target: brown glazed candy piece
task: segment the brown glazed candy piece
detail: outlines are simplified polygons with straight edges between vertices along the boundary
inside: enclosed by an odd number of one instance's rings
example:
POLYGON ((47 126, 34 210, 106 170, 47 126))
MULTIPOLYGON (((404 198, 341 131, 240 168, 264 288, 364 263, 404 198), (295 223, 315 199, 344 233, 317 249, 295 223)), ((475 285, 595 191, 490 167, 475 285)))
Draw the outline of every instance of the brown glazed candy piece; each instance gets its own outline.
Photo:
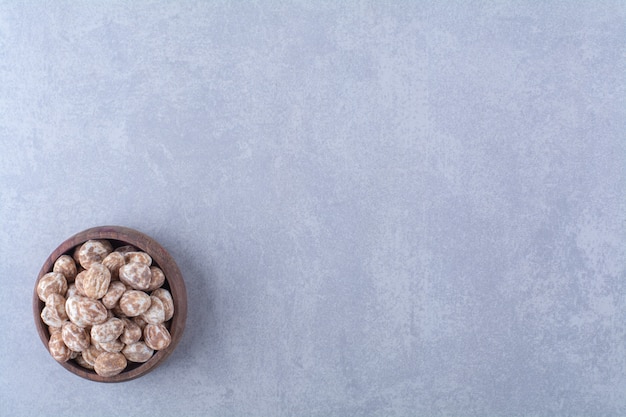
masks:
POLYGON ((125 315, 129 317, 134 317, 144 313, 150 307, 151 301, 150 296, 142 291, 133 290, 129 290, 124 293, 121 298, 119 302, 119 306, 125 315))
POLYGON ((168 321, 173 317, 174 313, 174 304, 173 299, 171 294, 168 290, 163 288, 160 288, 153 291, 150 295, 158 298, 162 301, 164 309, 165 314, 164 321, 168 321))
POLYGON ((83 359, 93 367, 98 356, 104 352, 104 350, 100 349, 101 348, 95 346, 92 344, 89 348, 82 352, 82 355, 83 359))
POLYGON ((124 256, 126 263, 137 262, 145 264, 149 266, 152 264, 152 259, 147 253, 138 251, 136 252, 128 252, 124 254, 124 256))
POLYGON ((151 280, 151 272, 149 266, 143 263, 137 262, 131 262, 126 264, 119 269, 119 279, 124 283, 137 290, 145 290, 149 287, 151 280))
POLYGON ((41 301, 45 302, 47 298, 50 294, 55 293, 62 295, 66 293, 68 286, 66 278, 61 273, 57 272, 49 272, 41 277, 37 285, 37 292, 38 296, 41 301))
POLYGON ((114 281, 119 279, 119 268, 125 264, 125 260, 123 254, 119 252, 112 252, 106 256, 102 262, 102 264, 108 268, 110 272, 111 276, 111 280, 114 281))
POLYGON ((120 341, 127 345, 138 342, 142 336, 142 328, 132 320, 127 318, 121 318, 124 324, 124 328, 123 332, 120 337, 120 341))
POLYGON ((108 377, 116 375, 122 372, 126 368, 127 364, 126 358, 123 354, 119 353, 104 352, 98 356, 96 360, 94 365, 94 369, 97 374, 101 376, 108 377))
POLYGON ((111 279, 111 275, 109 269, 100 263, 92 263, 88 270, 86 272, 82 281, 82 288, 86 296, 93 299, 100 299, 107 293, 111 279))
POLYGON ((86 296, 84 289, 84 280, 87 272, 88 271, 84 270, 77 274, 74 284, 76 288, 77 293, 82 296, 86 296))
POLYGON ((89 334, 86 329, 82 328, 71 322, 66 322, 62 328, 62 338, 65 345, 73 351, 77 352, 81 352, 87 349, 90 345, 90 339, 89 334))
POLYGON ((64 297, 56 293, 51 293, 46 300, 46 304, 41 313, 41 317, 44 323, 52 327, 61 327, 68 319, 65 309, 65 303, 66 301, 64 297))
POLYGON ((165 322, 165 314, 164 307, 162 301, 158 298, 154 296, 150 297, 151 303, 149 309, 140 315, 147 323, 152 324, 159 324, 165 322))
POLYGON ((53 272, 58 272, 64 275, 68 283, 73 282, 77 274, 77 269, 75 261, 68 255, 61 255, 55 262, 53 268, 53 272))
POLYGON ((67 347, 63 341, 61 332, 51 335, 48 345, 49 351, 52 357, 59 362, 66 362, 70 359, 72 351, 67 347))
POLYGON ((110 283, 109 288, 107 292, 102 299, 102 302, 107 309, 112 309, 118 304, 119 300, 127 289, 125 285, 120 281, 114 281, 110 283))
POLYGON ((124 330, 124 323, 121 319, 113 317, 101 324, 93 325, 91 329, 91 338, 96 341, 100 343, 109 342, 113 341, 119 337, 124 330))
POLYGON ((93 365, 86 361, 82 355, 83 354, 79 354, 75 359, 76 363, 80 366, 84 368, 89 370, 93 370, 94 369, 93 365))
POLYGON ((79 327, 87 327, 104 322, 107 318, 107 310, 100 301, 91 299, 87 297, 77 296, 72 296, 67 299, 65 306, 66 313, 71 321, 79 327))
POLYGON ((48 329, 49 334, 51 335, 56 334, 56 333, 61 334, 62 328, 62 326, 58 327, 49 326, 48 329))
POLYGON ((125 345, 118 339, 115 340, 107 342, 102 342, 92 341, 93 344, 102 350, 106 352, 119 352, 123 349, 125 345))
POLYGON ((143 342, 139 342, 127 345, 122 351, 127 360, 134 362, 141 363, 145 362, 151 358, 154 352, 154 350, 149 347, 143 342))
POLYGON ((162 350, 166 348, 170 345, 171 341, 171 336, 169 332, 166 327, 162 324, 147 324, 143 331, 144 336, 144 340, 147 346, 155 350, 162 350))
POLYGON ((140 316, 135 316, 137 317, 132 317, 132 321, 140 327, 142 331, 148 323, 140 316))
POLYGON ((150 283, 147 289, 145 290, 150 291, 151 291, 155 290, 163 285, 165 281, 165 276, 162 270, 159 268, 155 266, 151 266, 150 268, 151 274, 151 278, 150 283))
POLYGON ((66 298, 69 298, 70 296, 77 295, 83 295, 79 293, 77 288, 75 282, 71 284, 70 284, 66 293, 66 298))
POLYGON ((111 244, 105 240, 89 240, 83 244, 78 251, 78 258, 80 265, 87 270, 93 263, 101 263, 104 259, 112 250, 111 244))

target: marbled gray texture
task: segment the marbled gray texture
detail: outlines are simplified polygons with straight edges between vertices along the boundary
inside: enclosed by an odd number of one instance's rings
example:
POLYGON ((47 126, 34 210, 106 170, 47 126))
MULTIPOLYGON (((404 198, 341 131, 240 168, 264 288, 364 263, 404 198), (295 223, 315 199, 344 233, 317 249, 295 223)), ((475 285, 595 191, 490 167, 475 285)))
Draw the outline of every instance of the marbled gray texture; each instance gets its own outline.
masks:
POLYGON ((197 416, 624 416, 626 412, 626 2, 614 1, 484 2, 333 2, 180 2, 0 1, 0 292, 3 320, 0 332, 0 415, 197 416), (155 237, 174 255, 186 279, 190 306, 187 331, 177 350, 161 368, 138 380, 118 385, 95 384, 73 376, 54 362, 37 337, 31 313, 31 293, 41 263, 60 242, 80 230, 103 224, 126 225, 155 237))

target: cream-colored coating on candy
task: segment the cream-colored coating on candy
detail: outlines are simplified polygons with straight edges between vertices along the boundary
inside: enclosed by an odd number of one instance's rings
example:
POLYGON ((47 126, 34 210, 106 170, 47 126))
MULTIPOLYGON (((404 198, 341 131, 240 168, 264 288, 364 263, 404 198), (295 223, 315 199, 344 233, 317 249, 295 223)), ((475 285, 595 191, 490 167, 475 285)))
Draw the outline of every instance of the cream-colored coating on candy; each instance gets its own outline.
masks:
POLYGON ((119 268, 125 264, 125 260, 123 254, 119 252, 112 252, 106 256, 102 262, 102 264, 108 268, 111 274, 111 280, 114 281, 119 279, 119 268))
POLYGON ((140 363, 146 362, 148 360, 153 356, 154 350, 150 348, 143 342, 132 343, 128 345, 122 350, 122 354, 130 361, 140 363))
POLYGON ((71 350, 67 347, 63 341, 61 332, 58 332, 51 335, 48 345, 49 351, 52 357, 59 362, 67 362, 71 357, 71 350))
POLYGON ((75 285, 77 294, 81 295, 82 296, 86 296, 84 289, 84 280, 87 272, 88 271, 84 270, 77 274, 74 284, 75 285))
POLYGON ((66 293, 66 298, 69 298, 70 296, 77 295, 83 295, 79 293, 75 283, 73 283, 68 286, 68 289, 66 293))
POLYGON ((66 301, 64 297, 57 293, 53 293, 48 296, 46 301, 46 305, 43 309, 41 313, 41 317, 45 324, 52 327, 60 327, 69 319, 65 311, 65 303, 66 301))
POLYGON ((124 283, 137 290, 145 290, 149 287, 151 279, 151 272, 149 266, 143 263, 137 262, 131 262, 126 264, 119 269, 119 279, 124 283))
POLYGON ((94 369, 97 374, 101 376, 108 377, 116 375, 120 373, 125 369, 127 365, 127 361, 125 356, 120 353, 115 353, 105 352, 100 355, 97 358, 94 365, 94 369))
POLYGON ((82 284, 83 290, 88 297, 94 299, 100 299, 107 293, 111 279, 111 275, 109 269, 100 263, 93 263, 86 272, 82 284))
POLYGON ((125 285, 120 281, 114 281, 110 283, 109 288, 107 292, 102 299, 102 303, 104 304, 107 309, 112 309, 118 304, 119 300, 124 293, 127 289, 125 285))
POLYGON ((102 342, 92 341, 92 343, 101 349, 107 352, 119 352, 123 349, 125 345, 118 339, 115 340, 107 342, 102 342))
POLYGON ((151 291, 155 290, 159 288, 164 284, 165 280, 165 276, 162 270, 159 268, 155 266, 151 266, 150 268, 151 274, 151 280, 149 285, 147 289, 145 290, 150 291, 151 291))
POLYGON ((164 309, 165 314, 164 321, 168 321, 173 317, 174 313, 174 304, 173 299, 171 294, 168 290, 163 288, 160 288, 153 291, 150 295, 158 298, 162 301, 164 309))
POLYGON ((135 316, 137 317, 132 317, 132 321, 140 327, 142 331, 148 323, 140 316, 135 316))
POLYGON ((149 266, 152 264, 152 259, 148 254, 144 252, 137 251, 135 252, 128 252, 124 254, 124 256, 126 263, 137 262, 145 264, 149 266))
POLYGON ((124 329, 124 323, 121 319, 113 317, 107 320, 106 322, 92 326, 91 331, 91 337, 95 340, 100 343, 113 341, 119 337, 123 333, 124 329))
POLYGON ((76 264, 72 257, 68 255, 61 255, 55 262, 53 268, 53 272, 58 272, 64 275, 68 283, 73 282, 77 274, 77 269, 76 264))
POLYGON ((112 246, 107 240, 89 240, 80 247, 78 254, 78 258, 80 265, 87 270, 93 263, 101 263, 108 254, 112 252, 112 246))
POLYGON ((82 328, 71 322, 66 322, 62 328, 62 338, 65 345, 73 351, 81 352, 87 349, 90 345, 90 339, 89 334, 86 329, 82 328))
POLYGON ((134 317, 142 314, 147 311, 150 306, 151 302, 149 295, 141 291, 134 290, 130 290, 125 292, 122 296, 119 302, 119 306, 126 316, 130 317, 134 317))
POLYGON ((92 344, 89 348, 82 352, 82 356, 85 361, 87 362, 93 367, 98 356, 104 352, 104 350, 100 349, 101 348, 95 346, 92 344))
POLYGON ((147 346, 155 350, 162 350, 166 348, 170 345, 171 341, 171 336, 169 332, 166 327, 162 324, 147 324, 143 331, 144 336, 144 340, 147 346))
POLYGON ((82 353, 75 358, 76 363, 82 367, 86 369, 92 370, 94 369, 93 365, 86 361, 82 355, 82 353))
POLYGON ((87 297, 77 296, 72 296, 67 299, 65 306, 66 313, 71 321, 79 327, 86 327, 102 323, 107 319, 107 310, 100 301, 91 299, 87 297))
POLYGON ((123 332, 120 337, 120 341, 127 345, 138 342, 142 336, 142 329, 135 322, 130 319, 126 318, 121 318, 124 324, 124 328, 123 332))
POLYGON ((151 296, 150 298, 151 302, 150 306, 141 316, 147 323, 152 324, 159 324, 165 322, 165 313, 163 304, 161 300, 157 297, 151 296))
POLYGON ((61 334, 62 329, 61 331, 62 326, 58 327, 54 326, 49 326, 48 329, 50 335, 57 334, 55 333, 61 334))
POLYGON ((37 292, 38 296, 41 301, 45 302, 47 298, 50 294, 55 293, 62 295, 66 293, 68 286, 66 278, 61 273, 57 272, 49 272, 42 276, 37 285, 37 292))

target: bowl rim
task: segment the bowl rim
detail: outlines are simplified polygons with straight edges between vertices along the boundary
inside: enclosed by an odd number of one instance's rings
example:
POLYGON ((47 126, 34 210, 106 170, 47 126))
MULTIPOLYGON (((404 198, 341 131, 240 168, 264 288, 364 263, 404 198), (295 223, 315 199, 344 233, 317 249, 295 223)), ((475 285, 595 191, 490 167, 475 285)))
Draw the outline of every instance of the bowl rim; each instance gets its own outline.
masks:
POLYGON ((150 255, 155 263, 163 270, 174 302, 174 309, 175 313, 170 324, 171 343, 166 349, 158 351, 147 362, 140 364, 134 368, 111 377, 103 377, 90 370, 83 368, 71 360, 63 363, 55 361, 69 371, 81 377, 92 381, 109 383, 129 381, 144 375, 153 370, 165 361, 175 349, 183 335, 187 314, 187 297, 185 284, 181 273, 176 263, 170 254, 154 239, 143 233, 131 228, 120 226, 97 226, 79 232, 62 242, 48 257, 41 268, 36 281, 33 294, 33 311, 35 323, 39 336, 47 351, 50 337, 48 327, 42 320, 40 315, 45 303, 39 299, 37 292, 37 286, 42 276, 51 271, 56 260, 63 254, 71 254, 75 247, 89 240, 102 239, 124 242, 134 246, 150 255))

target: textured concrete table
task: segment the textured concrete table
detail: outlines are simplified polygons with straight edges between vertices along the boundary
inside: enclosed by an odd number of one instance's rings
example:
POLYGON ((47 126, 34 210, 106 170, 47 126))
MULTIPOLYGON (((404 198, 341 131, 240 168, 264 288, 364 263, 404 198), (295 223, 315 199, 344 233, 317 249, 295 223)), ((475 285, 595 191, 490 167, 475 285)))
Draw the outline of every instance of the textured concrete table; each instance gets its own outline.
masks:
POLYGON ((565 2, 245 2, 64 2, 0 1, 0 304, 4 315, 0 331, 0 415, 201 416, 372 416, 626 416, 626 5, 623 1, 565 2), (67 372, 51 359, 37 337, 29 306, 34 279, 45 258, 62 240, 83 229, 104 223, 133 227, 158 239, 176 257, 188 285, 190 310, 187 333, 167 363, 147 377, 117 386, 89 383, 67 372))

